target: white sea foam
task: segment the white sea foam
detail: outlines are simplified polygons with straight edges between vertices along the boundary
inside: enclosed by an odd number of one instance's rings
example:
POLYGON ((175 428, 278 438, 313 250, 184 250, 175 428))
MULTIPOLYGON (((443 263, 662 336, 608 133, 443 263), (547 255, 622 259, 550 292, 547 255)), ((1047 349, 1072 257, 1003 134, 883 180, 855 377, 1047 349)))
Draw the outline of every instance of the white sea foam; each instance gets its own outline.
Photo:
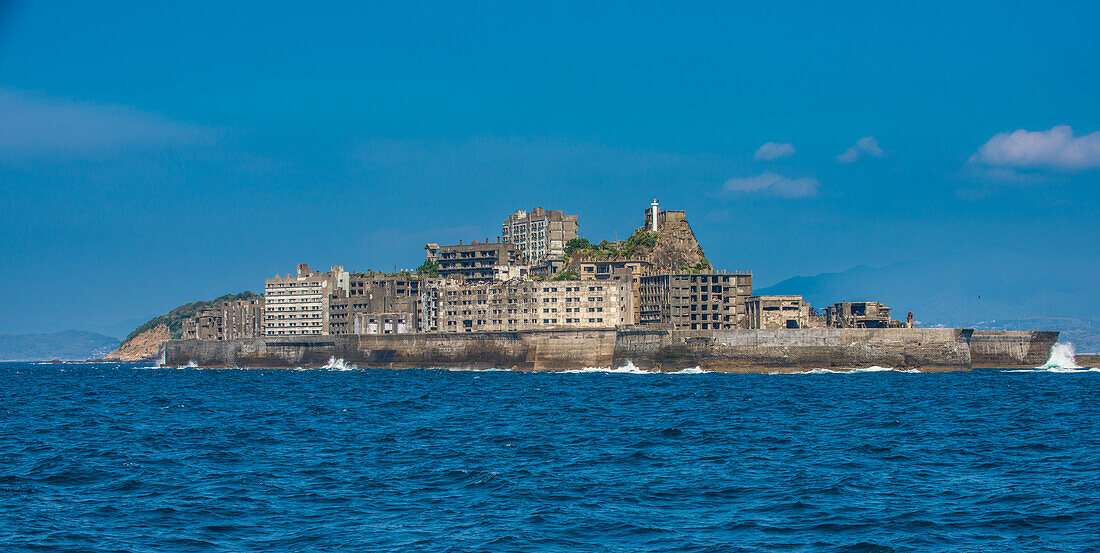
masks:
POLYGON ((569 374, 590 373, 603 373, 626 374, 653 374, 649 371, 643 370, 635 366, 629 359, 625 364, 617 368, 613 368, 609 366, 599 367, 584 367, 579 369, 560 371, 569 374))
POLYGON ((337 359, 332 355, 326 365, 322 366, 321 369, 338 370, 343 371, 350 370, 354 370, 358 368, 356 364, 352 363, 348 363, 342 358, 337 359))
POLYGON ((708 372, 697 366, 696 367, 681 369, 683 370, 673 372, 668 374, 704 374, 708 372))
POLYGON ((591 373, 626 374, 677 374, 681 375, 700 374, 708 373, 698 366, 670 372, 654 371, 650 371, 642 369, 633 364, 629 359, 623 365, 613 368, 609 366, 597 367, 584 367, 580 369, 567 370, 559 372, 570 374, 591 373))
POLYGON ((845 374, 875 372, 893 372, 915 374, 921 373, 918 369, 897 369, 889 367, 873 366, 862 368, 843 368, 833 369, 817 368, 806 371, 794 372, 774 372, 768 373, 773 375, 788 374, 804 375, 833 374, 845 374))
POLYGON ((1057 343, 1052 347, 1050 357, 1046 363, 1036 369, 1056 372, 1062 372, 1071 371, 1084 368, 1076 364, 1075 358, 1076 352, 1073 343, 1057 343))

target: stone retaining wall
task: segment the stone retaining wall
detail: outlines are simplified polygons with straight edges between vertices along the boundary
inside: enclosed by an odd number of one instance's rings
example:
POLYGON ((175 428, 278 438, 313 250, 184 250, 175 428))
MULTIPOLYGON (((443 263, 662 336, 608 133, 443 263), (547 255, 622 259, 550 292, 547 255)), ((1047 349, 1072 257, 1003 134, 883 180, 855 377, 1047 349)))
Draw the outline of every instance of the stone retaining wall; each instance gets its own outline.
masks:
POLYGON ((792 372, 820 368, 838 369, 876 366, 927 371, 968 370, 973 366, 1037 366, 1046 361, 1058 332, 998 333, 982 331, 981 340, 973 340, 979 334, 969 329, 826 329, 679 331, 634 329, 524 331, 451 334, 357 335, 263 338, 229 341, 165 341, 164 356, 166 365, 185 365, 191 362, 203 367, 321 367, 334 357, 364 367, 395 368, 429 368, 551 370, 624 365, 628 362, 647 370, 672 371, 699 366, 705 370, 731 372, 792 372))

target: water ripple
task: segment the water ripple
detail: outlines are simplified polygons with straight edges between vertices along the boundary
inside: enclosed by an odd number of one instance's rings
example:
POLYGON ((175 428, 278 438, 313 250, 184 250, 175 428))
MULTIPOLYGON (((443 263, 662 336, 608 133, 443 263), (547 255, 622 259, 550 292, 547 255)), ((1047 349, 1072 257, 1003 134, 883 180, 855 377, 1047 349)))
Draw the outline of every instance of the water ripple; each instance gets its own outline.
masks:
POLYGON ((7 364, 0 368, 6 385, 0 392, 0 543, 6 551, 689 551, 1084 551, 1096 547, 1097 483, 1100 479, 1100 372, 1002 371, 927 374, 880 371, 859 374, 727 375, 689 371, 676 375, 644 374, 354 370, 290 371, 164 369, 112 365, 66 366, 7 364))

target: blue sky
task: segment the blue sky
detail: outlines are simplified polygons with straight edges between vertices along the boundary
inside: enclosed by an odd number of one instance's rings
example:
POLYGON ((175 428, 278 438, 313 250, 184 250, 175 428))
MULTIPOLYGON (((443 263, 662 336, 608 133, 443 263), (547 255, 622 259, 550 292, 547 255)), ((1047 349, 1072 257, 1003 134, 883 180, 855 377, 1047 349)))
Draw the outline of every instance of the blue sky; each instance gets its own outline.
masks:
POLYGON ((392 5, 275 3, 86 3, 6 2, 0 12, 0 333, 100 327, 160 313, 185 302, 262 286, 263 277, 291 271, 297 262, 357 269, 417 266, 424 242, 495 238, 507 213, 540 205, 579 214, 583 234, 592 239, 626 237, 654 196, 668 209, 685 209, 711 261, 721 268, 753 270, 758 287, 787 278, 1003 244, 1056 256, 1097 256, 1100 231, 1100 66, 1096 3, 862 3, 839 7, 808 2, 737 6, 731 3, 396 3, 392 5))

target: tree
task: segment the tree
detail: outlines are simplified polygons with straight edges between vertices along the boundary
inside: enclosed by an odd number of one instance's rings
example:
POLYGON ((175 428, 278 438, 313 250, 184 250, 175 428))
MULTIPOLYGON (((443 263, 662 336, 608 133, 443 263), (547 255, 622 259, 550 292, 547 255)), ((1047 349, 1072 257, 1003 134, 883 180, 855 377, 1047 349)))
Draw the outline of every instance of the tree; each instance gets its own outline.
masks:
POLYGON ((416 269, 416 274, 422 277, 433 278, 439 277, 439 265, 437 261, 431 260, 426 260, 421 266, 416 269))
POLYGON ((591 245, 587 239, 581 238, 574 238, 566 242, 565 247, 565 251, 566 255, 571 255, 577 251, 590 249, 591 245))

